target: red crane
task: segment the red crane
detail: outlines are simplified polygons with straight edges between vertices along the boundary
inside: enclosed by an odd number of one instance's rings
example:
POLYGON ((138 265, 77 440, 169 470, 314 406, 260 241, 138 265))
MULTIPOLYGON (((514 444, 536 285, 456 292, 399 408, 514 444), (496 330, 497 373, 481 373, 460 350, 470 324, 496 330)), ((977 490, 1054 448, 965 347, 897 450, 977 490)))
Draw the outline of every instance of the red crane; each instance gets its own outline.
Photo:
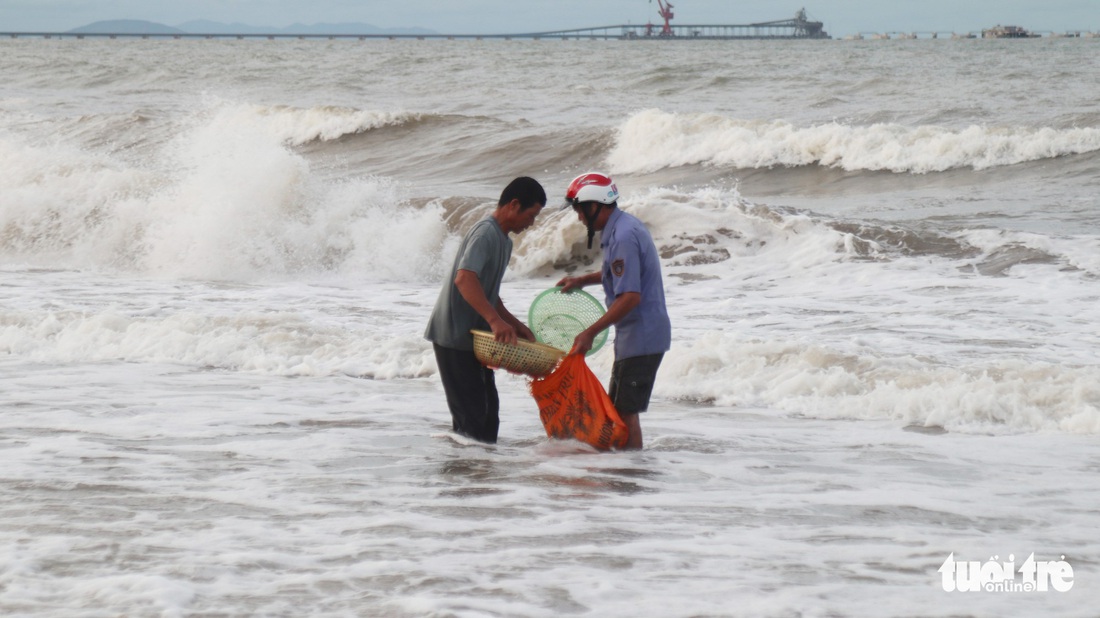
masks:
POLYGON ((659 8, 658 14, 664 19, 664 24, 660 36, 673 36, 673 32, 670 25, 670 21, 674 15, 672 11, 673 5, 669 2, 665 2, 662 0, 658 0, 659 8))

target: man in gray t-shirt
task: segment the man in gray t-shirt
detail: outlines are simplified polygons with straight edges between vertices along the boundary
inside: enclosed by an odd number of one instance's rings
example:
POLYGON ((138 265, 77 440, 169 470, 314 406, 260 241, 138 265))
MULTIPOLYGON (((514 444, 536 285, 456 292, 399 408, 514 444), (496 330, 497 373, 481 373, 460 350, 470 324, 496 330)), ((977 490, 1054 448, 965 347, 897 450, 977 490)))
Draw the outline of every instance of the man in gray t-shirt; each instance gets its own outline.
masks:
POLYGON ((535 337, 530 329, 509 312, 499 296, 500 285, 511 254, 512 242, 508 234, 521 232, 531 226, 546 202, 546 192, 536 180, 521 176, 512 181, 504 190, 492 215, 477 223, 466 235, 458 251, 448 277, 444 282, 425 332, 425 338, 432 342, 455 432, 488 443, 496 443, 499 424, 499 403, 493 371, 483 366, 474 356, 471 329, 490 330, 498 342, 515 343, 519 337, 534 341, 535 337))

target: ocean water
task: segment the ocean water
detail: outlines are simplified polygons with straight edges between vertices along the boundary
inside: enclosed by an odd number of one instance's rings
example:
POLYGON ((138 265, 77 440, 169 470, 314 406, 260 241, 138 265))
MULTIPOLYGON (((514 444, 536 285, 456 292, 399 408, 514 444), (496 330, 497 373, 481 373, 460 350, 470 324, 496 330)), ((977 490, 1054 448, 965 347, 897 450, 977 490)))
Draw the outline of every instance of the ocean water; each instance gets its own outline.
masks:
MULTIPOLYGON (((1100 73, 1097 40, 785 42, 443 41, 55 41, 0 40, 0 613, 12 616, 503 616, 1094 616, 1100 601, 1100 494, 1093 477, 1100 469, 1100 73), (524 379, 498 371, 502 402, 501 442, 489 447, 453 436, 430 346, 421 336, 442 276, 465 229, 491 211, 501 187, 518 174, 537 177, 556 203, 571 177, 594 168, 612 173, 623 195, 622 207, 647 222, 661 251, 674 338, 644 420, 645 451, 599 455, 579 444, 547 441, 524 379), (1027 557, 1072 567, 1070 590, 947 592, 941 570, 950 561, 1023 565, 1027 557)), ((517 242, 501 296, 517 316, 564 274, 595 267, 576 217, 549 208, 517 242)), ((589 364, 606 381, 612 361, 608 345, 589 364)))

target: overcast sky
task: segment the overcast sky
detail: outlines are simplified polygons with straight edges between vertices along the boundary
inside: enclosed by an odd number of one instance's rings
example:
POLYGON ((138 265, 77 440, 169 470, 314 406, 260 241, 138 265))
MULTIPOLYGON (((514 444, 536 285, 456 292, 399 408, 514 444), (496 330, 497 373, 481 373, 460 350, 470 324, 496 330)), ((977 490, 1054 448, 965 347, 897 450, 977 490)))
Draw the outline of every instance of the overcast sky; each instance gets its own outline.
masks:
MULTIPOLYGON (((172 26, 198 19, 281 28, 296 23, 364 22, 381 27, 424 27, 443 33, 511 33, 659 22, 656 0, 0 0, 0 31, 63 31, 105 19, 142 19, 172 26)), ((969 32, 999 24, 1019 25, 1035 32, 1100 31, 1100 0, 791 0, 675 0, 673 24, 740 24, 791 18, 799 8, 805 7, 811 19, 824 22, 826 31, 836 38, 855 33, 928 31, 969 32)))

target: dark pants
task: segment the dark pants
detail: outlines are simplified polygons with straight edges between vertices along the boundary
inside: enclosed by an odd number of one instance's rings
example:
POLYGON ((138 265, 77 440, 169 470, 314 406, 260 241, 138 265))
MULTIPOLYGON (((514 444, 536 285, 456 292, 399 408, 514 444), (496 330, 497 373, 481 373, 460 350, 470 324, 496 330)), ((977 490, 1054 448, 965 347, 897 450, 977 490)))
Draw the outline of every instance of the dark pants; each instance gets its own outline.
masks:
POLYGON ((483 366, 477 359, 472 351, 465 351, 448 348, 433 344, 436 360, 452 418, 453 432, 487 443, 496 443, 499 425, 499 400, 493 371, 483 366))

